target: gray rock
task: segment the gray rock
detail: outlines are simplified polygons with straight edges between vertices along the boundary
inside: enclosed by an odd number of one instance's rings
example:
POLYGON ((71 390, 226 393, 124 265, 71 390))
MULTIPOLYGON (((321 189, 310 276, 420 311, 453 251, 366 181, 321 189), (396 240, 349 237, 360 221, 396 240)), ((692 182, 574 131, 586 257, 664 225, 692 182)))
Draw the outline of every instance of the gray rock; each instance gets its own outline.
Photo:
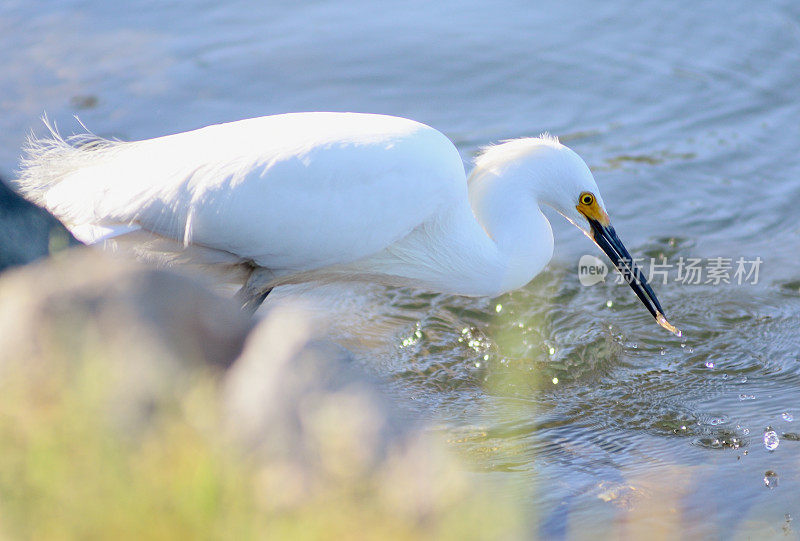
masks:
POLYGON ((47 211, 27 201, 13 191, 0 178, 0 271, 14 266, 26 264, 67 247, 80 244, 62 224, 47 211))

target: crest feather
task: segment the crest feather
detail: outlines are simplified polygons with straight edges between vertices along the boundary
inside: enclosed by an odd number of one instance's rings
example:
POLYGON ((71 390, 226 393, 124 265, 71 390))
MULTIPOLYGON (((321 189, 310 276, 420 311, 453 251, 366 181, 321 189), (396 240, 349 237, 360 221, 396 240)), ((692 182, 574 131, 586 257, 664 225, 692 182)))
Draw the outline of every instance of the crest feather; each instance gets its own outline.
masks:
POLYGON ((505 140, 482 147, 479 151, 474 160, 475 165, 479 167, 488 167, 495 163, 504 162, 528 151, 533 147, 542 146, 562 146, 557 137, 552 135, 548 132, 543 132, 539 137, 525 137, 505 140))

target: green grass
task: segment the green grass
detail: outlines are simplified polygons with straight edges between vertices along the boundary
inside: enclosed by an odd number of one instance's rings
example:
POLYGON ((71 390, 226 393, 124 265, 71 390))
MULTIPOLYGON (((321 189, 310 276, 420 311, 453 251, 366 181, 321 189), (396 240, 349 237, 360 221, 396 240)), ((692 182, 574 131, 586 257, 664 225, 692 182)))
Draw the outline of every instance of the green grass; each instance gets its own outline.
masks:
POLYGON ((219 412, 219 373, 197 368, 189 381, 165 393, 134 422, 121 422, 118 413, 124 387, 107 384, 113 377, 100 354, 92 355, 85 352, 24 361, 25 368, 6 375, 0 385, 0 537, 14 539, 400 539, 437 538, 448 539, 514 537, 521 525, 518 510, 490 502, 455 462, 435 468, 435 479, 419 479, 413 460, 400 454, 369 474, 330 479, 317 475, 307 484, 299 474, 262 458, 246 455, 227 438, 219 412), (430 483, 436 490, 417 490, 418 483, 430 483))

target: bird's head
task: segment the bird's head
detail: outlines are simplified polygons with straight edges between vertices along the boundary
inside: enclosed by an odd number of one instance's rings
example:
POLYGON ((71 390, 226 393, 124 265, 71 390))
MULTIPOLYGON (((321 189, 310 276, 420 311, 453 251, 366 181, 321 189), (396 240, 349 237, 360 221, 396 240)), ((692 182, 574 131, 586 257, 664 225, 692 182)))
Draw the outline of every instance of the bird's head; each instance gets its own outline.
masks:
MULTIPOLYGON (((504 143, 503 153, 496 153, 511 168, 517 169, 514 176, 527 179, 533 186, 534 195, 538 201, 552 207, 580 229, 606 254, 648 310, 662 327, 680 336, 679 331, 666 320, 661 306, 653 290, 618 236, 612 224, 601 195, 590 169, 576 153, 548 134, 537 138, 518 139, 504 143)), ((498 160, 497 167, 504 163, 498 160)))

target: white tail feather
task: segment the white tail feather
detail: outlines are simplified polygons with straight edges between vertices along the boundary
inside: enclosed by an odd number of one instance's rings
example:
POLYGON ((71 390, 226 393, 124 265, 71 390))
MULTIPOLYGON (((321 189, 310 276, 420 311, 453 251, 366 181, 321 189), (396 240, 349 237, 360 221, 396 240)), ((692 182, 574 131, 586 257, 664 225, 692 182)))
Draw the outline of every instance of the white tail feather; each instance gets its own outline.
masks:
POLYGON ((49 137, 39 138, 30 133, 24 145, 17 179, 11 183, 27 199, 46 208, 46 196, 48 191, 71 173, 95 162, 100 158, 99 154, 106 154, 127 143, 102 138, 92 133, 87 129, 85 133, 76 134, 65 138, 59 133, 55 124, 51 123, 45 115, 42 119, 49 132, 49 137))

